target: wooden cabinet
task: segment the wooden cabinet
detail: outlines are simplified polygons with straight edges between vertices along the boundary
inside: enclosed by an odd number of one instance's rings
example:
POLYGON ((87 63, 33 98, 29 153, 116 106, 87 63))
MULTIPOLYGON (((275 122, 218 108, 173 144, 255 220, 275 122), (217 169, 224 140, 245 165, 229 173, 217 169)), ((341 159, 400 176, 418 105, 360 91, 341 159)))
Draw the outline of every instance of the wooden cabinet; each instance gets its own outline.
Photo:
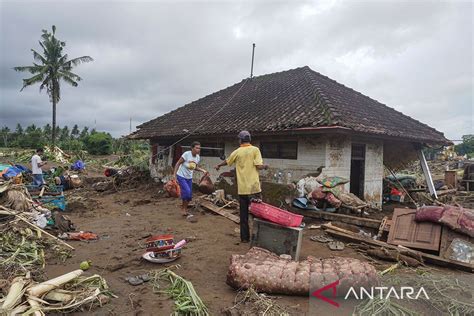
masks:
POLYGON ((387 243, 395 245, 401 245, 412 248, 431 250, 438 251, 440 247, 441 230, 442 225, 429 222, 415 222, 415 216, 416 210, 412 209, 395 209, 393 215, 387 243))

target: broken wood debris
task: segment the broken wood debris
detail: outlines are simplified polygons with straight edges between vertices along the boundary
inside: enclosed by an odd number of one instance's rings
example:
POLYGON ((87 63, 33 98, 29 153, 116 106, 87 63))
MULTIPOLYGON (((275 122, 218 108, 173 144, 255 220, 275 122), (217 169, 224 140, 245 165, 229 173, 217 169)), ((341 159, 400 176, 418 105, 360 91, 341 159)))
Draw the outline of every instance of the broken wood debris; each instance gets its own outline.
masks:
POLYGON ((332 236, 352 241, 358 243, 364 243, 375 246, 382 247, 388 249, 392 249, 397 250, 402 249, 415 255, 419 255, 423 260, 424 262, 433 264, 441 266, 445 266, 454 268, 470 272, 474 272, 474 267, 473 265, 443 258, 438 256, 414 250, 404 247, 397 246, 391 245, 385 242, 364 237, 358 235, 350 231, 346 230, 330 225, 322 225, 326 232, 332 236))
POLYGON ((209 201, 202 199, 200 199, 198 203, 202 207, 208 210, 225 217, 229 219, 238 224, 240 223, 240 218, 224 209, 225 207, 230 205, 235 202, 232 201, 228 203, 221 207, 216 206, 216 205, 209 201))
POLYGON ((367 218, 365 218, 348 215, 325 212, 320 212, 308 211, 295 208, 292 208, 292 212, 302 215, 306 217, 317 219, 322 219, 332 221, 337 221, 362 227, 374 228, 378 229, 383 221, 367 218))

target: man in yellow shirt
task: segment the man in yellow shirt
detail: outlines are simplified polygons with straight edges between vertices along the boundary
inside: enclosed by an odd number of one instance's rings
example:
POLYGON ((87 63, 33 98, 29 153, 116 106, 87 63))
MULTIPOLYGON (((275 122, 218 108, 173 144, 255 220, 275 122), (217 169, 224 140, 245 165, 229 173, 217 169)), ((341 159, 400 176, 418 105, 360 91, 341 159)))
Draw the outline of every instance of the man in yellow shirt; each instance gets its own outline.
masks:
POLYGON ((259 177, 259 170, 268 169, 268 166, 263 164, 262 157, 259 148, 255 147, 250 144, 251 136, 248 131, 241 131, 238 136, 240 144, 240 147, 232 152, 230 156, 224 161, 214 168, 217 170, 226 165, 236 165, 236 172, 240 209, 240 233, 242 242, 249 242, 250 236, 248 220, 249 206, 252 198, 256 197, 260 197, 261 189, 259 177))

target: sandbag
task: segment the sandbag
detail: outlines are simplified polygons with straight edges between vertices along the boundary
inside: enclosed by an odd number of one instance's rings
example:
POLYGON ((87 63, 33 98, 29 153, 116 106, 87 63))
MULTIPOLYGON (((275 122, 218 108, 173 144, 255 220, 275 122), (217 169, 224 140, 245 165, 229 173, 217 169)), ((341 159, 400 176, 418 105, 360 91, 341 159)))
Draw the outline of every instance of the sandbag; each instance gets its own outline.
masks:
POLYGON ((415 216, 415 220, 422 222, 427 221, 437 223, 441 223, 446 225, 455 231, 474 237, 474 210, 453 206, 448 205, 444 206, 424 206, 417 209, 415 216))
POLYGON ((298 197, 305 197, 317 188, 321 186, 316 177, 312 177, 310 176, 299 180, 296 184, 296 188, 298 192, 298 197))
POLYGON ((367 204, 362 200, 354 194, 349 192, 342 192, 338 197, 338 198, 343 204, 348 205, 355 207, 357 207, 366 206, 367 204))
POLYGON ((466 208, 452 206, 446 205, 442 216, 438 222, 445 224, 455 231, 469 235, 470 237, 474 237, 474 211, 466 208))
POLYGON ((426 222, 424 221, 438 223, 442 216, 444 211, 444 207, 442 206, 423 206, 419 208, 418 208, 415 214, 415 221, 426 222))
POLYGON ((174 179, 170 180, 164 185, 164 190, 168 193, 170 197, 174 197, 176 198, 180 197, 180 187, 176 180, 174 179))
POLYGON ((357 292, 360 287, 368 288, 372 286, 376 286, 380 283, 378 275, 374 267, 368 263, 357 259, 340 257, 321 259, 310 257, 303 261, 298 262, 282 258, 267 250, 253 246, 245 255, 232 255, 227 276, 227 284, 236 289, 247 289, 252 286, 256 291, 274 294, 283 294, 308 296, 310 289, 318 289, 338 280, 337 295, 345 295, 352 285, 357 292))
POLYGON ((323 192, 321 187, 319 187, 315 189, 311 192, 311 198, 315 200, 321 200, 325 199, 326 195, 326 192, 323 192))
POLYGON ((201 179, 199 183, 199 191, 204 194, 210 194, 214 192, 214 185, 209 175, 205 174, 201 179))
POLYGON ((329 203, 330 204, 335 207, 338 208, 341 206, 342 202, 337 198, 336 197, 333 193, 329 193, 326 195, 326 199, 329 203))

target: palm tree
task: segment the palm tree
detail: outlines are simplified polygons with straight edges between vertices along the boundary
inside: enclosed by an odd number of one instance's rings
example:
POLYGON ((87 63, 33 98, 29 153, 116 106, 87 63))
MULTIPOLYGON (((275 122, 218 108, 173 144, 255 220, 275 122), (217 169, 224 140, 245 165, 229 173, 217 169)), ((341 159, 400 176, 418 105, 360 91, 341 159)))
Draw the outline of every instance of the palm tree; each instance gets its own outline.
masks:
POLYGON ((42 35, 39 44, 43 50, 43 54, 38 53, 36 50, 32 49, 34 59, 33 66, 26 66, 14 67, 14 70, 22 72, 28 72, 34 75, 31 78, 23 79, 23 86, 20 91, 29 86, 40 83, 40 91, 46 89, 53 107, 52 124, 52 144, 54 148, 57 133, 56 126, 56 106, 60 99, 60 82, 63 81, 74 87, 78 87, 78 83, 83 78, 70 71, 76 66, 85 62, 89 62, 93 60, 90 56, 85 56, 69 59, 67 54, 63 54, 62 50, 66 46, 65 42, 58 40, 55 36, 56 27, 53 24, 51 33, 46 30, 42 30, 42 35))

